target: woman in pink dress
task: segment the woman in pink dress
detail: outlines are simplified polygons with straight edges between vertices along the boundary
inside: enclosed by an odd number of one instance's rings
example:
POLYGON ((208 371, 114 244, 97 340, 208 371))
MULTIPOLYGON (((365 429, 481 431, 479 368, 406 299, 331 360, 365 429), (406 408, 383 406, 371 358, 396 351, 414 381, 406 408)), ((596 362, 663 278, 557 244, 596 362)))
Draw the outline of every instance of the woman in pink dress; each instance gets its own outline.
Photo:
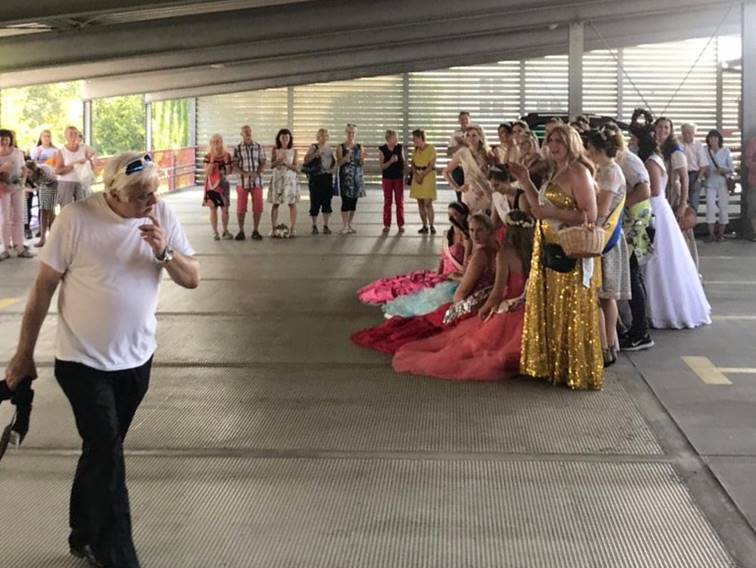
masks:
POLYGON ((456 326, 434 336, 406 344, 397 351, 393 360, 393 366, 396 372, 423 375, 457 381, 495 381, 511 377, 519 372, 519 366, 524 308, 524 292, 532 251, 534 221, 524 211, 512 210, 506 217, 506 238, 497 256, 495 284, 486 302, 478 312, 478 316, 464 320, 456 326))
POLYGON ((429 314, 409 318, 393 317, 381 325, 360 331, 352 335, 352 339, 357 345, 383 352, 392 354, 404 344, 440 333, 447 327, 453 325, 462 320, 464 316, 458 318, 450 323, 444 323, 445 316, 452 307, 458 308, 467 307, 457 310, 468 315, 478 310, 478 302, 482 303, 481 298, 494 284, 496 258, 498 247, 493 226, 488 216, 481 214, 471 216, 469 224, 470 236, 473 243, 473 250, 461 282, 454 295, 453 302, 444 304, 429 314))
MULTIPOLYGON (((456 242, 448 246, 443 246, 439 268, 435 271, 427 270, 380 279, 358 290, 357 295, 358 299, 361 303, 373 305, 380 305, 399 297, 415 293, 426 288, 431 288, 444 281, 459 271, 459 266, 463 263, 465 248, 463 244, 456 242)), ((466 221, 469 214, 468 208, 462 203, 454 202, 449 204, 449 216, 459 222, 466 221)))

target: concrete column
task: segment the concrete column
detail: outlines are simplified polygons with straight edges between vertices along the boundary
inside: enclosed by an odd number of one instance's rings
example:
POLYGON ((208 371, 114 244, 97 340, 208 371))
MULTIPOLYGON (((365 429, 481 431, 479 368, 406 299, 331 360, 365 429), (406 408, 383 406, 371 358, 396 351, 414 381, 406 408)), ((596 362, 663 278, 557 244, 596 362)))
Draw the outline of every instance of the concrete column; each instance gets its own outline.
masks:
MULTIPOLYGON (((756 3, 751 0, 742 3, 741 33, 742 51, 742 93, 741 97, 742 143, 741 147, 744 149, 748 141, 756 138, 756 36, 753 32, 756 28, 756 3)), ((743 201, 742 206, 743 228, 742 233, 747 237, 753 237, 756 226, 756 187, 749 187, 747 183, 747 172, 741 167, 743 180, 743 201)))
POLYGON ((624 49, 619 47, 616 51, 617 61, 616 61, 617 101, 617 120, 624 121, 624 75, 623 71, 624 57, 624 49))
POLYGON ((85 144, 90 145, 92 144, 92 124, 93 120, 92 113, 92 99, 87 99, 83 101, 83 135, 85 144))
POLYGON ((293 133, 294 130, 294 108, 295 94, 294 89, 296 88, 290 85, 287 89, 287 120, 288 126, 293 133))
POLYGON ((526 115, 526 63, 524 59, 519 60, 519 113, 521 117, 526 115))
POLYGON ((411 126, 409 123, 410 118, 409 99, 409 94, 410 84, 409 73, 402 73, 402 126, 401 141, 405 149, 409 148, 411 141, 410 130, 411 126))
POLYGON ((144 105, 145 112, 144 113, 145 135, 145 150, 150 153, 153 149, 153 127, 152 106, 152 102, 145 102, 144 105))
POLYGON ((197 145, 197 98, 192 96, 189 100, 188 118, 189 122, 189 146, 196 147, 197 145))
POLYGON ((571 120, 583 113, 583 63, 584 41, 584 27, 582 22, 569 24, 569 72, 568 95, 568 113, 571 120))

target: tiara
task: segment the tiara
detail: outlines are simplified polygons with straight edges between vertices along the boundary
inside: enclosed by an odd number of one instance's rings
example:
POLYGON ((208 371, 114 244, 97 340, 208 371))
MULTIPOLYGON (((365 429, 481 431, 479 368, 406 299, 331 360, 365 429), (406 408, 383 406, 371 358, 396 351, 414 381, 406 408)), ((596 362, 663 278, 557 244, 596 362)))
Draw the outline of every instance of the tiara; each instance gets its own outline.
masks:
POLYGON ((515 226, 520 227, 526 229, 530 229, 535 226, 535 222, 533 218, 526 216, 524 218, 517 220, 513 220, 511 212, 506 215, 505 221, 507 226, 515 226))

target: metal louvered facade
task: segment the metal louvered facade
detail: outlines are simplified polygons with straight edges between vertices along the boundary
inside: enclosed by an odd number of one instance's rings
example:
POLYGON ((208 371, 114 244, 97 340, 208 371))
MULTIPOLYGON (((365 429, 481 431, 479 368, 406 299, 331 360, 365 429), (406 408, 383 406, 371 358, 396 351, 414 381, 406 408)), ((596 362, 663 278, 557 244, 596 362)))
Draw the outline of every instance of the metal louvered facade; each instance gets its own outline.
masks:
MULTIPOLYGON (((238 140, 240 124, 253 124, 256 139, 270 147, 279 128, 292 128, 297 147, 303 148, 315 139, 315 132, 322 127, 330 129, 332 143, 341 142, 345 123, 358 124, 360 142, 369 147, 368 181, 377 181, 377 146, 383 143, 385 129, 394 129, 406 144, 413 128, 424 128, 429 142, 437 147, 440 167, 446 163, 444 151, 461 109, 470 111, 473 121, 483 127, 490 142, 495 141, 497 124, 528 113, 566 113, 568 109, 568 59, 565 54, 525 60, 501 61, 496 63, 249 92, 198 98, 198 142, 205 145, 211 134, 219 132, 230 145, 238 140)), ((723 68, 721 46, 728 43, 730 50, 738 38, 706 38, 609 50, 585 52, 583 63, 583 108, 586 113, 605 115, 627 120, 636 106, 648 106, 654 114, 669 116, 676 124, 695 121, 701 134, 714 127, 721 129, 736 158, 739 154, 740 73, 737 67, 723 68)))

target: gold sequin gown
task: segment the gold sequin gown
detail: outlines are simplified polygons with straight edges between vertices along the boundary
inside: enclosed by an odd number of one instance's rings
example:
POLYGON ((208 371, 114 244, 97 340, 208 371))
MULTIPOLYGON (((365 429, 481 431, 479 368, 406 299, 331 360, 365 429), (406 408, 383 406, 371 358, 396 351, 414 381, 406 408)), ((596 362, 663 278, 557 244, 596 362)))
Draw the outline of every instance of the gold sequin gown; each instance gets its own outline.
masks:
MULTIPOLYGON (((521 372, 529 376, 547 379, 555 384, 563 383, 572 389, 587 389, 600 390, 603 385, 603 360, 600 342, 599 323, 599 311, 597 294, 601 281, 600 262, 595 262, 589 289, 583 286, 583 263, 579 261, 570 273, 560 273, 544 267, 540 261, 540 252, 543 238, 549 243, 557 243, 556 230, 546 221, 540 221, 535 233, 530 276, 527 289, 521 360, 521 372)), ((555 207, 572 210, 576 208, 575 201, 552 183, 545 190, 545 197, 555 207)))

